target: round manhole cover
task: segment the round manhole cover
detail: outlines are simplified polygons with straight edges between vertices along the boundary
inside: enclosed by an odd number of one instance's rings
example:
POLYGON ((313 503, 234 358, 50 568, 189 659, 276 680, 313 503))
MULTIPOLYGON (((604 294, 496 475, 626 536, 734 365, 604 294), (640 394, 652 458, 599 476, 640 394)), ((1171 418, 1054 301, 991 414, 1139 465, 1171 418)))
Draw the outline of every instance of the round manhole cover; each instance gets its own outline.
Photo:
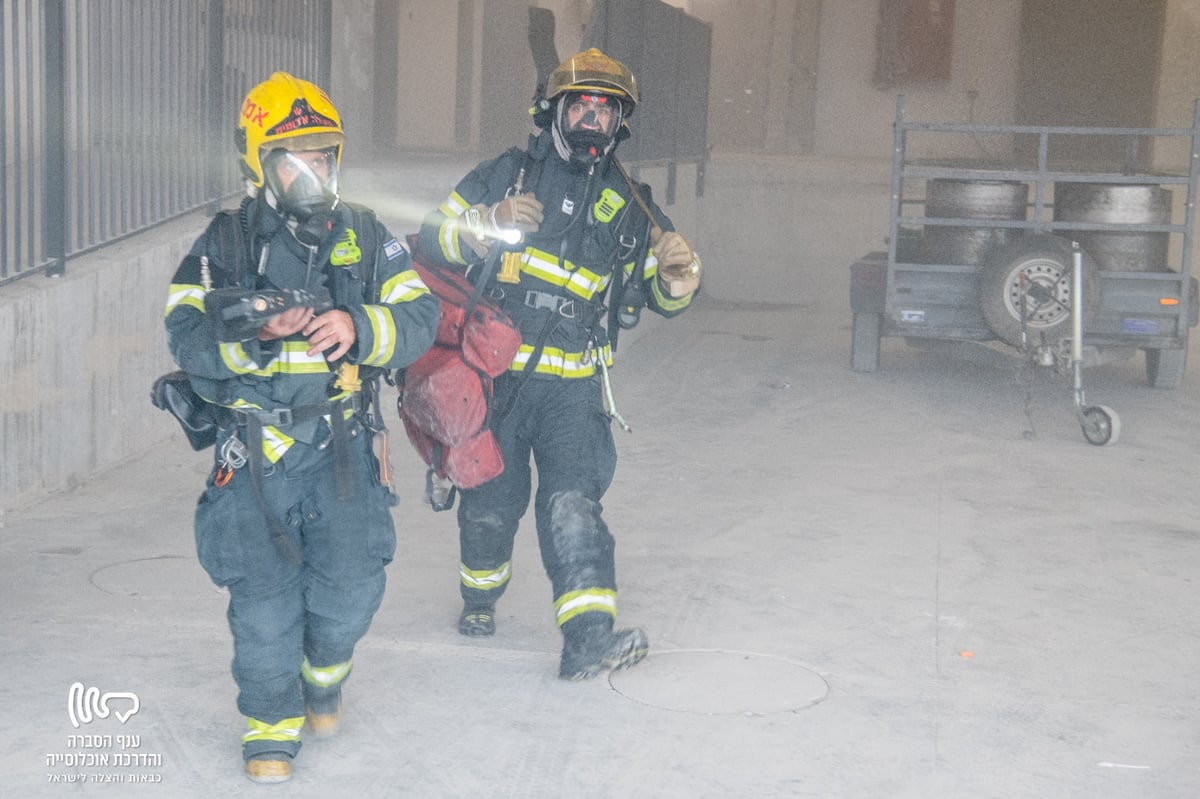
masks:
POLYGON ((223 592, 211 582, 194 557, 172 556, 161 556, 118 562, 98 569, 92 573, 90 580, 99 589, 112 595, 152 599, 181 599, 212 598, 221 596, 223 592))
POLYGON ((804 709, 822 701, 828 693, 828 685, 823 678, 808 668, 782 658, 750 652, 718 650, 676 650, 651 653, 644 663, 633 669, 614 672, 609 677, 610 684, 615 691, 628 699, 659 708, 706 715, 759 715, 804 709))

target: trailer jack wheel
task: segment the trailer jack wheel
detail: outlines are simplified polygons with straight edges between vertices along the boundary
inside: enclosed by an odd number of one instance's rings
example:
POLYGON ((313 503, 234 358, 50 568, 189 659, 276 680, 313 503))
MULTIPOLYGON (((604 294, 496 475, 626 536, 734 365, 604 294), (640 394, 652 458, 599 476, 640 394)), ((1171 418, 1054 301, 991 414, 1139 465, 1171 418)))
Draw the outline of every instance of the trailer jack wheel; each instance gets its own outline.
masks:
POLYGON ((1091 444, 1098 446, 1107 446, 1116 443, 1119 438, 1121 427, 1119 417, 1113 409, 1107 406, 1099 405, 1084 407, 1080 413, 1080 421, 1084 437, 1091 444))

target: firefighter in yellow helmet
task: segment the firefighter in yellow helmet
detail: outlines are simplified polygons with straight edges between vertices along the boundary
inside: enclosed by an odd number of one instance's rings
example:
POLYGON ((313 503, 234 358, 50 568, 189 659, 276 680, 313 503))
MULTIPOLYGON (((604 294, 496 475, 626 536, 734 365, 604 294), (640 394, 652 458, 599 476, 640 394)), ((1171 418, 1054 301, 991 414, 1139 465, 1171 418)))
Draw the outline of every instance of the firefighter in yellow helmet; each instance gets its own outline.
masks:
POLYGON ((613 157, 639 101, 636 81, 627 66, 595 48, 573 55, 552 71, 531 112, 537 129, 525 149, 514 148, 475 167, 423 223, 418 256, 463 268, 518 324, 524 341, 508 372, 496 380, 490 419, 504 458, 504 473, 482 485, 459 492, 461 611, 457 627, 464 636, 491 636, 496 631, 496 605, 511 578, 514 536, 530 502, 533 480, 531 460, 538 470, 534 514, 543 564, 552 584, 556 620, 564 638, 558 676, 574 681, 636 664, 648 653, 648 639, 642 628, 616 628, 617 604, 614 540, 602 516, 601 501, 613 478, 617 458, 611 427, 617 409, 605 406, 616 316, 606 312, 606 304, 623 308, 627 326, 642 307, 669 318, 689 307, 700 278, 700 258, 642 186, 631 179, 613 157))
POLYGON ((423 354, 433 340, 439 305, 411 267, 409 253, 368 209, 341 201, 337 179, 344 137, 338 112, 320 87, 279 71, 247 93, 235 138, 249 193, 238 208, 219 213, 179 266, 171 283, 165 319, 170 350, 215 427, 212 468, 194 518, 199 561, 215 583, 228 589, 238 707, 248 720, 242 738, 245 774, 257 783, 288 780, 304 727, 318 735, 336 732, 341 716, 342 687, 351 670, 353 651, 379 607, 395 539, 387 474, 372 448, 372 437, 381 432, 378 405, 371 402, 375 379, 381 371, 404 367, 423 354))

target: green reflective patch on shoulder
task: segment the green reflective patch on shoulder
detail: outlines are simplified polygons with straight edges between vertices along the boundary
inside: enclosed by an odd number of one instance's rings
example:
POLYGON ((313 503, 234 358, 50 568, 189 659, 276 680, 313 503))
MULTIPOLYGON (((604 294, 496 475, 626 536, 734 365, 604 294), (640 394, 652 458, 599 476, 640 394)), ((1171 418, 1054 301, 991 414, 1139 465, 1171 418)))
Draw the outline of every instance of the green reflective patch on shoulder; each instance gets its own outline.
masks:
POLYGON ((594 207, 594 217, 601 222, 606 223, 610 222, 625 204, 625 199, 618 193, 610 188, 605 188, 601 194, 594 207))
POLYGON ((347 229, 346 238, 335 245, 330 256, 330 264, 336 266, 345 266, 360 262, 362 257, 361 251, 357 243, 357 237, 355 231, 347 229))

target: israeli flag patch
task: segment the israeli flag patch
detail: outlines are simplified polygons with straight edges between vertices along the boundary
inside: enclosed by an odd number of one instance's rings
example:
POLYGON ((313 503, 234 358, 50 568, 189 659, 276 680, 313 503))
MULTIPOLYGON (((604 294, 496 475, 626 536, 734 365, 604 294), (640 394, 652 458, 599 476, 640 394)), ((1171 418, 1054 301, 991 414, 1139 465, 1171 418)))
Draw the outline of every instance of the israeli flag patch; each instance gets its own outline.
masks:
POLYGON ((405 247, 398 239, 393 238, 384 244, 383 248, 386 258, 390 261, 398 257, 401 253, 405 252, 405 247))

